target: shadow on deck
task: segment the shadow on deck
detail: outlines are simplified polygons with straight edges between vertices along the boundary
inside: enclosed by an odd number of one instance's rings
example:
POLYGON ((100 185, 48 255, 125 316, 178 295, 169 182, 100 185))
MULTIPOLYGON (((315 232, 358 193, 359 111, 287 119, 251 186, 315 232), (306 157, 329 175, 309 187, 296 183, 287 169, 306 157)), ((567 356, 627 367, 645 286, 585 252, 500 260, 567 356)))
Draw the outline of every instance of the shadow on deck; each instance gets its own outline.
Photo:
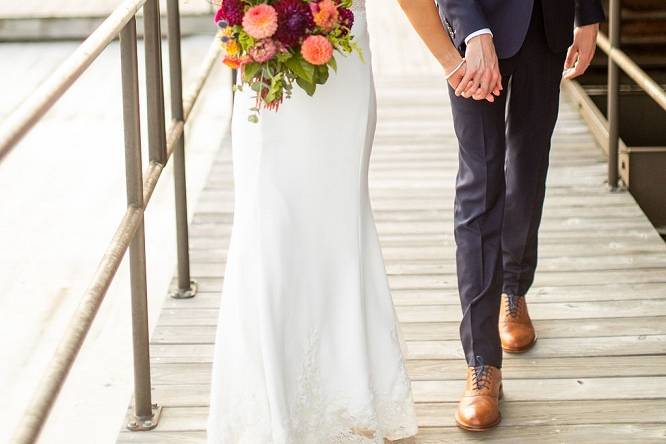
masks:
MULTIPOLYGON (((472 435, 456 429, 452 415, 462 389, 465 366, 458 336, 459 305, 455 277, 452 207, 457 154, 447 96, 438 79, 430 77, 379 77, 380 120, 371 170, 371 194, 395 302, 409 350, 409 363, 421 429, 417 444, 487 440, 495 442, 664 442, 666 427, 666 246, 628 193, 609 193, 605 184, 606 161, 570 99, 563 97, 560 118, 554 137, 548 194, 541 234, 540 265, 535 285, 529 296, 540 339, 535 348, 526 354, 505 356, 505 399, 502 407, 504 419, 500 426, 487 434, 472 435)), ((204 443, 214 334, 232 217, 233 194, 229 143, 220 150, 191 225, 192 270, 203 291, 193 300, 167 299, 152 339, 154 399, 165 407, 158 429, 145 433, 120 432, 120 443, 204 443)))

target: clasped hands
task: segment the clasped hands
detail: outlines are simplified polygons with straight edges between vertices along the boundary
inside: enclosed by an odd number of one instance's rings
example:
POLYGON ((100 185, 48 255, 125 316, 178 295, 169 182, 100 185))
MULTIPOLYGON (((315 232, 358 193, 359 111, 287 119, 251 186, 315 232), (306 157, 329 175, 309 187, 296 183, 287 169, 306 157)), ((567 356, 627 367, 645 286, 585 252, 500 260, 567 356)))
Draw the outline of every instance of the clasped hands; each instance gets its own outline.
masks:
POLYGON ((448 80, 456 95, 477 100, 486 100, 493 103, 495 96, 499 96, 503 88, 499 64, 491 34, 483 34, 473 38, 468 42, 464 61, 454 73, 455 66, 446 71, 451 74, 448 80))
MULTIPOLYGON (((467 45, 464 62, 450 67, 445 67, 450 85, 454 88, 456 96, 494 102, 496 96, 500 95, 503 88, 499 64, 491 34, 482 34, 470 39, 467 45)), ((572 79, 581 75, 587 70, 594 56, 599 25, 595 24, 576 27, 574 34, 574 42, 568 50, 564 66, 563 78, 572 79)))

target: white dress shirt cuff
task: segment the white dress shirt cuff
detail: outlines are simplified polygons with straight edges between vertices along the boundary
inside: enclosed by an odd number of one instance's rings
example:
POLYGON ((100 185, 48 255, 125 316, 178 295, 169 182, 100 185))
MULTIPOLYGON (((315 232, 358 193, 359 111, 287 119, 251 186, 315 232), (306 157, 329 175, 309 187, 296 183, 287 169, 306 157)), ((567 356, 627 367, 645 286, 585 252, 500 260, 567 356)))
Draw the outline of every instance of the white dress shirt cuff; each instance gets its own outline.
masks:
POLYGON ((488 34, 493 35, 490 29, 489 28, 485 28, 474 32, 468 35, 465 39, 465 44, 467 45, 471 39, 477 36, 484 34, 488 34))

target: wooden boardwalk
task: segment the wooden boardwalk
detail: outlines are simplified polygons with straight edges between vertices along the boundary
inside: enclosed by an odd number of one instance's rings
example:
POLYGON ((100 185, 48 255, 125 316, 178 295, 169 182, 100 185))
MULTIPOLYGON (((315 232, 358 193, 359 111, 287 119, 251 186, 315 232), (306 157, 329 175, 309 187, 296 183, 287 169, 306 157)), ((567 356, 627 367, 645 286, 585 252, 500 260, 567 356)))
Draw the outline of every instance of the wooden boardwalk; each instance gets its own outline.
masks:
MULTIPOLYGON (((539 443, 590 443, 663 442, 666 438, 666 246, 628 193, 608 193, 605 183, 605 160, 571 100, 563 96, 560 118, 555 134, 547 200, 541 234, 540 264, 535 284, 528 298, 540 340, 528 354, 505 356, 505 396, 502 406, 504 419, 498 428, 485 434, 469 434, 454 427, 453 412, 464 385, 465 365, 458 337, 459 305, 455 277, 452 207, 457 155, 449 105, 441 76, 426 65, 412 74, 395 65, 393 70, 379 70, 377 85, 380 103, 378 132, 371 168, 371 195, 395 302, 409 351, 408 361, 421 427, 417 444, 477 441, 539 443)), ((165 407, 159 428, 149 433, 120 432, 119 443, 204 443, 213 343, 232 215, 233 195, 229 143, 225 144, 217 157, 191 226, 193 273, 203 291, 193 300, 167 299, 152 339, 154 399, 165 407)), ((375 59, 383 67, 385 53, 375 59)))
MULTIPOLYGON (((495 431, 482 435, 469 435, 454 427, 452 412, 462 389, 465 365, 458 337, 459 306, 456 285, 451 217, 456 159, 456 145, 445 93, 432 87, 436 78, 379 78, 380 119, 372 165, 371 194, 395 302, 409 348, 409 365, 422 428, 417 443, 457 442, 482 439, 530 442, 663 442, 666 434, 666 247, 628 193, 608 193, 604 184, 605 162, 570 101, 563 99, 561 116, 555 136, 547 201, 541 239, 541 262, 534 288, 528 297, 541 339, 533 350, 525 355, 506 355, 504 421, 495 431)), ((121 433, 119 442, 148 443, 204 443, 212 349, 232 214, 232 190, 229 144, 220 151, 192 223, 193 272, 203 292, 193 300, 167 300, 152 340, 155 400, 166 406, 160 426, 152 433, 121 433)))

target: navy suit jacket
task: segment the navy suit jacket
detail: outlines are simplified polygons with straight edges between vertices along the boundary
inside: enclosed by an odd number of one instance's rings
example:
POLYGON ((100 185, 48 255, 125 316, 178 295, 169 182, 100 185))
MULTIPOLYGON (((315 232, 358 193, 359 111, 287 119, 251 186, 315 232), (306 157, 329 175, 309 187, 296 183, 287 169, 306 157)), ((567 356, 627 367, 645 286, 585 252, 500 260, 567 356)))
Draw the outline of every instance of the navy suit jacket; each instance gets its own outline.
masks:
POLYGON ((508 58, 516 54, 522 45, 529 27, 534 1, 541 1, 542 6, 545 31, 549 47, 554 52, 562 52, 573 43, 573 26, 580 26, 604 21, 605 17, 600 0, 437 0, 442 19, 457 48, 464 53, 465 38, 472 33, 487 27, 493 32, 496 51, 500 59, 508 58))

